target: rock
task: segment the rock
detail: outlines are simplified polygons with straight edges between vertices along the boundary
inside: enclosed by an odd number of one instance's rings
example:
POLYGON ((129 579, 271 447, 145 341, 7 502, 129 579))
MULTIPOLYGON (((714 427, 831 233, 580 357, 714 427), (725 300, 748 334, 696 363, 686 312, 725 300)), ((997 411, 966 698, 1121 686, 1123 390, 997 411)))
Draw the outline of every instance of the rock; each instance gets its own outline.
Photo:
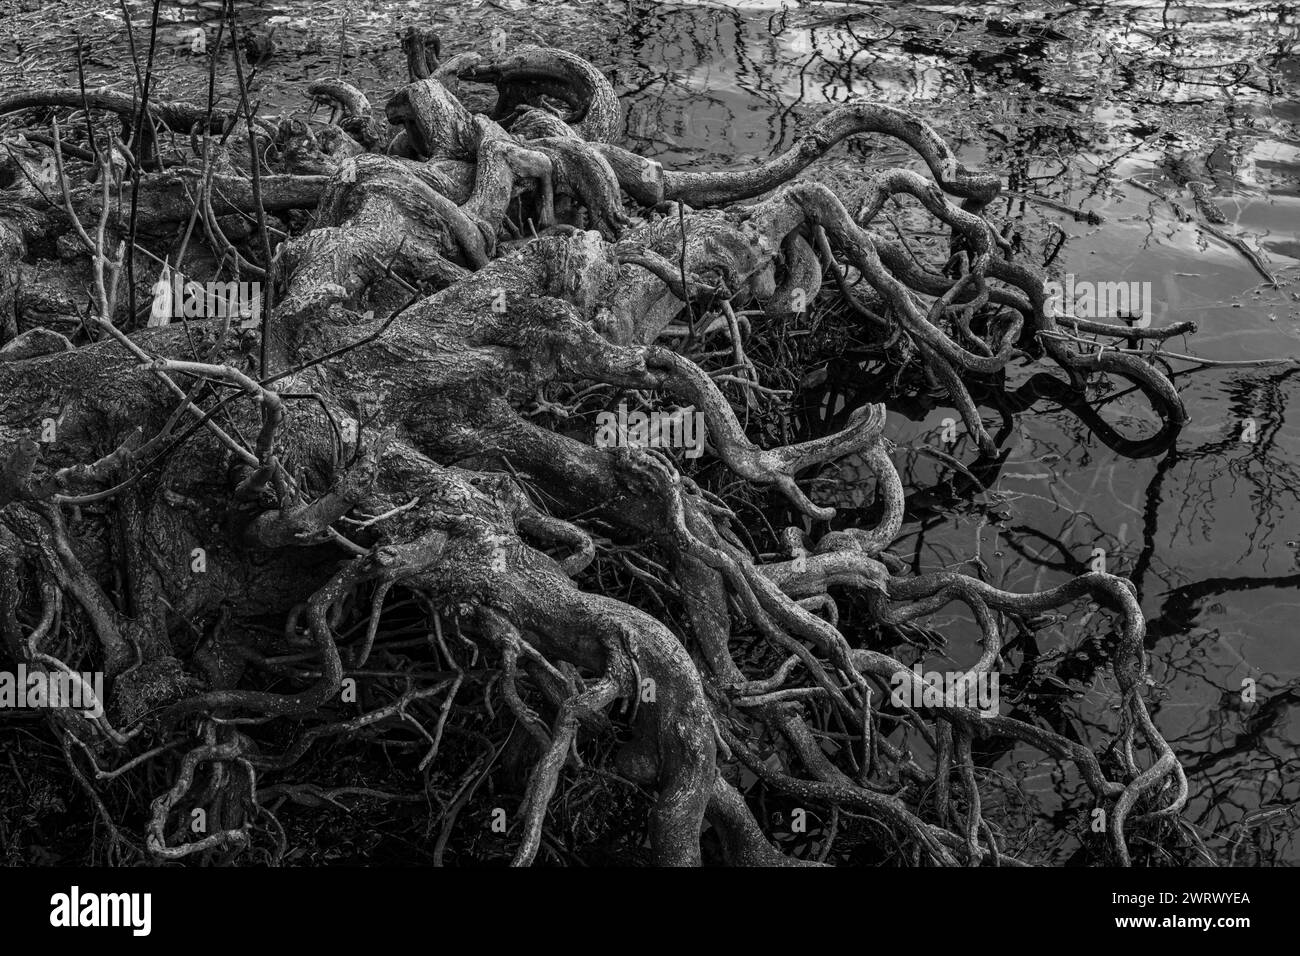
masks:
POLYGON ((42 328, 33 328, 19 335, 0 348, 0 361, 19 361, 36 357, 73 350, 74 347, 68 338, 57 332, 42 328))

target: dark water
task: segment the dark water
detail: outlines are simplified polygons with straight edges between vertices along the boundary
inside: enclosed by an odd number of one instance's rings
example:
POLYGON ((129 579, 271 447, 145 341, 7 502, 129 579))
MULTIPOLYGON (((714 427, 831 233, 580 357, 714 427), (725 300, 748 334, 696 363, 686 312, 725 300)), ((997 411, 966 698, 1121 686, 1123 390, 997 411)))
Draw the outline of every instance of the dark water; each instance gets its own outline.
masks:
MULTIPOLYGON (((626 143, 676 167, 741 168, 789 146, 799 127, 848 97, 863 96, 918 111, 960 147, 962 160, 1010 176, 1009 186, 1101 214, 1098 226, 1013 196, 992 211, 1023 216, 1022 233, 1031 251, 1052 247, 1058 225, 1069 237, 1054 266, 1088 280, 1150 282, 1156 325, 1191 318, 1201 331, 1169 348, 1217 360, 1271 360, 1300 356, 1300 35, 1294 6, 1268 3, 990 3, 970 6, 818 3, 785 9, 778 4, 528 3, 508 0, 477 4, 299 2, 241 6, 241 23, 274 33, 278 49, 255 84, 263 112, 301 108, 300 83, 339 68, 378 104, 406 78, 393 33, 409 21, 442 27, 448 49, 486 48, 493 29, 505 29, 509 43, 563 44, 607 69, 627 105, 626 143), (1194 210, 1187 181, 1198 181, 1281 284, 1272 289, 1239 252, 1180 217, 1135 180, 1194 210)), ((1008 457, 978 506, 941 491, 915 491, 897 549, 923 571, 956 565, 979 553, 993 582, 1014 591, 1049 587, 1084 568, 1095 548, 1104 548, 1107 569, 1134 578, 1148 617, 1155 718, 1188 770, 1192 796, 1186 816, 1214 852, 1238 862, 1300 862, 1295 815, 1267 813, 1300 802, 1300 429, 1288 411, 1297 392, 1300 365, 1204 369, 1177 376, 1193 420, 1171 447, 1135 459, 1112 450, 1077 416, 1043 399, 1005 422, 991 407, 982 411, 1008 457), (1257 703, 1238 704, 1246 677, 1257 683, 1257 703), (1254 442, 1242 440, 1245 419, 1255 422, 1254 442)), ((69 83, 75 34, 89 37, 89 82, 127 86, 120 16, 111 5, 79 3, 18 14, 5 28, 24 40, 0 39, 0 82, 7 86, 69 83)), ((1086 665, 1089 638, 1106 634, 1101 614, 1039 633, 1039 666, 1057 669, 1060 723, 1092 741, 1115 727, 1117 690, 1106 672, 1086 665)), ((1049 829, 1079 830, 1080 787, 1072 772, 1027 750, 987 769, 1010 820, 1032 803, 1054 823, 1027 829, 1024 844, 1062 861, 1075 843, 1049 829)), ((159 53, 163 96, 198 96, 205 61, 188 53, 188 31, 218 8, 167 3, 159 53)), ((918 443, 942 447, 941 427, 951 408, 891 412, 890 430, 908 489, 944 488, 935 464, 914 452, 918 443)), ((851 198, 866 167, 916 163, 905 147, 874 139, 840 146, 814 173, 851 198)), ((1143 398, 1115 391, 1090 396, 1106 421, 1127 435, 1151 434, 1159 424, 1143 398)), ((967 665, 978 655, 968 621, 939 619, 953 660, 967 665)), ((849 462, 844 486, 824 492, 849 511, 861 503, 849 462)), ((949 451, 970 462, 975 452, 960 441, 949 451)), ((149 5, 131 4, 143 25, 149 5)))

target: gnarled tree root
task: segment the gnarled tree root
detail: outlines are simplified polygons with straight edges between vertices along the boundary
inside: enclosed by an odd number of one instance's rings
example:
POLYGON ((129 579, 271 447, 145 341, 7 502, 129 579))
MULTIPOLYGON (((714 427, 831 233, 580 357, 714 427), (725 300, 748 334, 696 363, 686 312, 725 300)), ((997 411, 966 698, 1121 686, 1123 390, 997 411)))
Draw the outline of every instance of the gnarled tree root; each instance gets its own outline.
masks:
MULTIPOLYGON (((626 736, 604 762, 651 801, 645 828, 658 863, 700 864, 706 826, 732 864, 795 863, 765 833, 734 777, 829 816, 817 856, 829 858, 842 818, 867 821, 883 856, 948 865, 1014 865, 984 811, 975 742, 1016 741, 1073 764, 1108 820, 1111 859, 1129 864, 1128 827, 1178 813, 1187 798, 1186 777, 1144 703, 1144 620, 1130 584, 1093 573, 1035 594, 1016 594, 951 570, 910 577, 890 550, 906 507, 879 403, 846 412, 841 429, 787 446, 760 447, 737 414, 766 392, 743 343, 749 315, 805 312, 830 284, 863 323, 861 334, 943 388, 982 453, 997 452, 968 388, 1020 358, 1050 357, 1079 391, 1094 372, 1131 381, 1173 430, 1188 418, 1175 389, 1152 361, 1089 344, 1084 335, 1154 341, 1176 332, 1057 321, 1039 270, 1018 260, 986 214, 999 180, 963 166, 933 128, 904 110, 861 102, 833 109, 787 152, 749 171, 675 172, 615 145, 621 110, 608 79, 578 56, 539 48, 442 60, 437 40, 417 31, 405 41, 412 81, 385 105, 399 134, 389 154, 364 93, 338 80, 313 84, 309 95, 342 108, 344 141, 318 177, 267 170, 258 185, 223 166, 212 136, 233 119, 177 104, 152 104, 161 124, 192 135, 193 166, 131 173, 139 223, 164 231, 202 217, 213 241, 223 234, 215 219, 315 208, 314 219, 265 261, 277 306, 256 329, 213 318, 143 330, 116 295, 125 227, 102 184, 72 185, 80 160, 60 154, 57 181, 40 181, 32 156, 15 158, 26 180, 0 192, 1 267, 21 275, 34 248, 71 226, 87 248, 97 291, 84 342, 39 335, 0 355, 0 620, 9 655, 58 670, 47 636, 81 622, 95 643, 81 650, 114 679, 107 716, 92 722, 61 708, 59 728, 122 774, 182 752, 152 810, 144 847, 157 859, 284 850, 263 794, 322 802, 330 791, 291 776, 322 738, 416 730, 430 765, 459 721, 479 719, 458 697, 470 685, 501 701, 514 724, 500 741, 461 727, 483 750, 445 796, 435 857, 441 859, 459 815, 517 729, 534 756, 509 834, 518 865, 549 851, 550 808, 613 719, 626 736), (877 628, 902 632, 956 601, 984 635, 964 682, 1001 670, 1005 628, 1086 597, 1119 617, 1110 659, 1119 685, 1120 727, 1110 756, 1034 723, 957 704, 915 706, 890 695, 892 687, 934 691, 901 662, 840 629, 837 599, 859 597, 877 628), (617 447, 540 427, 521 414, 546 389, 568 389, 575 419, 585 395, 684 405, 733 484, 718 492, 667 452, 621 436, 617 447), (856 216, 825 186, 792 178, 842 139, 867 132, 911 145, 932 173, 876 170, 856 216), (822 528, 835 514, 801 486, 822 465, 851 455, 872 473, 881 516, 874 528, 822 528), (948 259, 926 266, 872 229, 885 202, 909 196, 952 233, 948 259), (786 554, 759 556, 736 512, 735 488, 776 489, 806 523, 778 535, 786 554), (397 594, 421 610, 426 660, 388 648, 384 605, 397 594), (443 83, 452 75, 498 87, 493 115, 474 114, 443 83), (616 554, 647 599, 621 600, 604 591, 602 563, 616 554), (219 808, 217 829, 193 841, 176 822, 197 804, 219 808), (700 347, 711 334, 725 337, 731 364, 710 373, 700 347), (276 753, 250 744, 265 723, 293 729, 276 753), (57 425, 37 446, 29 436, 48 419, 57 425), (253 642, 273 618, 283 633, 253 642), (770 664, 737 658, 746 644, 770 664), (148 545, 106 548, 111 536, 148 545), (484 686, 480 656, 496 661, 484 686)), ((79 91, 9 96, 0 110, 82 107, 79 91)), ((116 94, 96 94, 92 106, 129 116, 134 107, 116 94)), ((214 254, 252 266, 230 241, 214 254)))

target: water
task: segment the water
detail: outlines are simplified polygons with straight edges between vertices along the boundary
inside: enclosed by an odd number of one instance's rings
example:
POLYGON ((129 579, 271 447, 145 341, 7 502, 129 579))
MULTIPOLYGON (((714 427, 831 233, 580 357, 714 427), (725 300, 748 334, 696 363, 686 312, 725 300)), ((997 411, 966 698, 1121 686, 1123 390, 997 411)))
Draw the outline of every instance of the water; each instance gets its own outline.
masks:
MULTIPOLYGON (((1022 215, 1023 241, 1038 254, 1056 243, 1055 223, 1069 236, 1054 266, 1086 280, 1151 282, 1155 324, 1194 319, 1201 331, 1169 348, 1217 360, 1277 359, 1300 355, 1300 57, 1294 7, 1267 3, 991 3, 975 5, 813 4, 787 10, 774 3, 488 2, 455 14, 421 3, 295 2, 240 6, 246 29, 274 30, 278 50, 254 84, 262 112, 303 108, 302 83, 339 67, 379 105, 406 77, 394 33, 410 21, 442 28, 445 49, 486 48, 492 29, 505 29, 510 43, 563 44, 607 69, 626 105, 626 144, 677 168, 742 168, 790 145, 800 126, 854 95, 917 110, 960 147, 961 159, 1010 176, 1010 187, 1104 216, 1099 226, 1013 196, 991 210, 1022 215), (1171 205, 1133 184, 1138 181, 1194 211, 1188 180, 1201 180, 1228 220, 1224 230, 1243 237, 1281 282, 1271 289, 1240 253, 1178 217, 1171 205)), ((1048 587, 1081 570, 1101 547, 1109 570, 1133 577, 1147 615, 1156 721, 1188 770, 1192 797, 1186 815, 1214 852, 1238 862, 1300 863, 1294 817, 1260 813, 1300 801, 1300 636, 1290 616, 1300 611, 1300 441, 1290 408, 1300 376, 1296 365, 1205 369, 1176 377, 1193 420, 1172 446, 1135 458, 1115 452, 1075 415, 1043 399, 1010 420, 981 409, 1008 457, 977 502, 950 492, 933 461, 916 455, 917 444, 938 445, 951 408, 914 404, 891 411, 889 428, 911 496, 907 524, 896 548, 922 571, 956 564, 980 553, 993 581, 1013 590, 1048 587), (1245 679, 1254 680, 1259 700, 1243 709, 1239 695, 1245 679)), ((78 31, 91 43, 88 82, 125 84, 127 74, 116 7, 80 1, 60 7, 55 27, 48 10, 17 14, 0 33, 0 81, 6 86, 75 82, 70 51, 78 31)), ((1020 703, 1091 739, 1113 728, 1115 687, 1089 660, 1087 638, 1105 633, 1102 615, 1039 634, 1038 675, 1052 668, 1065 682, 1030 681, 1038 698, 1020 703)), ((1007 820, 1032 803, 1062 831, 1080 831, 1087 803, 1072 773, 1028 750, 998 758, 987 775, 1000 781, 1007 820)), ((205 77, 204 61, 187 53, 183 32, 213 16, 212 8, 168 3, 162 7, 161 96, 197 96, 205 77)), ((865 167, 917 163, 906 148, 881 139, 839 146, 814 174, 839 189, 850 210, 865 167)), ((1158 424, 1144 400, 1115 390, 1100 414, 1126 436, 1150 435, 1158 424)), ((1026 831, 1024 842, 1058 863, 1068 859, 1078 841, 1040 826, 1026 831)), ((977 655, 968 621, 941 619, 952 659, 967 665, 977 655)), ((863 499, 848 461, 843 486, 824 492, 852 516, 863 499)), ((969 463, 974 451, 959 441, 953 453, 969 463)), ((133 16, 143 24, 150 7, 133 3, 133 16)), ((1039 368, 1010 375, 1013 387, 1039 368)))

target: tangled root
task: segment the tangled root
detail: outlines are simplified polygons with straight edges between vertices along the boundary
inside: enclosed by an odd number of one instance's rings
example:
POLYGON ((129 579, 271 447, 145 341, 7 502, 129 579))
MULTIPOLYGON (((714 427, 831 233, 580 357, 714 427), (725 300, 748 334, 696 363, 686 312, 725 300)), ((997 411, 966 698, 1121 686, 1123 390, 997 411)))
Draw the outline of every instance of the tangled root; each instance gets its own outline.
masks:
MULTIPOLYGON (((152 801, 143 849, 154 858, 283 856, 286 836, 273 807, 433 799, 439 863, 461 815, 508 745, 531 756, 510 834, 515 865, 561 853, 547 835, 568 777, 599 771, 650 801, 645 830, 658 863, 700 864, 705 827, 727 861, 763 865, 828 860, 841 818, 867 822, 896 859, 945 865, 1017 865, 986 809, 978 743, 1003 751, 1017 742, 1072 764, 1106 818, 1111 859, 1128 865, 1132 828, 1176 816, 1188 799, 1185 774, 1147 712, 1143 614, 1126 579, 1094 572, 1041 592, 1017 594, 953 570, 910 576, 891 549, 906 510, 880 403, 848 411, 841 429, 798 443, 760 448, 742 417, 777 398, 744 349, 751 316, 807 315, 816 299, 838 298, 861 340, 944 392, 982 455, 997 455, 969 387, 998 381, 1013 360, 1051 359, 1076 395, 1094 374, 1121 378, 1145 394, 1170 432, 1188 420, 1175 388, 1151 356, 1107 346, 1107 340, 1154 341, 1188 329, 1143 330, 1054 316, 1041 270, 1018 259, 987 211, 1000 189, 997 177, 964 167, 934 129, 904 110, 860 102, 833 108, 785 153, 744 172, 677 172, 616 145, 620 103, 604 74, 574 54, 542 48, 443 59, 437 39, 417 30, 404 40, 412 81, 375 116, 364 93, 342 81, 314 82, 307 93, 341 112, 339 131, 322 137, 303 124, 239 133, 266 165, 256 187, 222 160, 216 134, 231 135, 239 119, 178 104, 152 104, 161 125, 191 135, 192 150, 167 171, 126 170, 145 222, 177 224, 198 214, 224 260, 269 277, 277 305, 258 331, 199 326, 204 355, 183 359, 176 329, 137 332, 116 293, 124 256, 111 241, 127 227, 109 201, 109 158, 94 159, 102 181, 73 187, 61 152, 55 193, 16 187, 0 208, 19 247, 47 228, 15 210, 52 207, 83 241, 96 277, 95 337, 70 350, 0 353, 0 447, 0 618, 10 655, 40 669, 71 672, 49 639, 61 629, 94 637, 77 653, 104 666, 114 683, 111 713, 89 721, 68 707, 53 712, 60 733, 79 744, 96 782, 164 766, 172 784, 152 801), (962 687, 999 672, 1011 649, 1004 633, 1083 599, 1115 616, 1107 647, 1119 703, 1116 736, 1104 749, 1021 719, 947 700, 909 667, 839 626, 839 603, 859 602, 880 634, 909 635, 950 604, 963 605, 983 635, 962 687), (536 425, 529 413, 588 422, 594 399, 673 400, 702 417, 709 455, 731 477, 724 488, 656 448, 601 446, 536 425), (417 795, 315 783, 294 774, 330 737, 419 745, 424 786, 417 795), (901 168, 870 173, 856 214, 827 187, 793 177, 847 136, 886 134, 911 145, 934 178, 901 168), (82 564, 101 539, 63 514, 114 500, 135 532, 221 557, 199 585, 128 547, 117 575, 106 557, 82 564), (876 526, 824 529, 835 514, 800 486, 822 466, 853 455, 875 476, 876 526), (817 858, 795 860, 773 845, 745 791, 759 791, 830 814, 817 858), (909 196, 951 233, 945 261, 926 264, 876 229, 886 203, 909 196), (314 208, 314 219, 264 262, 227 240, 217 219, 314 208), (773 488, 803 523, 778 534, 786 554, 760 555, 736 513, 737 488, 773 488), (69 395, 74 371, 82 391, 64 402, 66 439, 42 448, 19 438, 44 378, 69 395), (446 85, 453 79, 497 87, 491 114, 473 113, 446 85), (140 428, 91 458, 87 438, 132 418, 140 428), (625 600, 609 594, 603 566, 618 558, 625 600), (260 338, 270 367, 249 367, 249 337, 260 338), (454 773, 431 775, 454 737, 454 773), (212 821, 200 834, 186 824, 200 808, 212 821)), ((80 91, 56 90, 0 100, 0 113, 85 106, 80 91)), ((95 93, 89 108, 132 117, 130 97, 95 93)))

